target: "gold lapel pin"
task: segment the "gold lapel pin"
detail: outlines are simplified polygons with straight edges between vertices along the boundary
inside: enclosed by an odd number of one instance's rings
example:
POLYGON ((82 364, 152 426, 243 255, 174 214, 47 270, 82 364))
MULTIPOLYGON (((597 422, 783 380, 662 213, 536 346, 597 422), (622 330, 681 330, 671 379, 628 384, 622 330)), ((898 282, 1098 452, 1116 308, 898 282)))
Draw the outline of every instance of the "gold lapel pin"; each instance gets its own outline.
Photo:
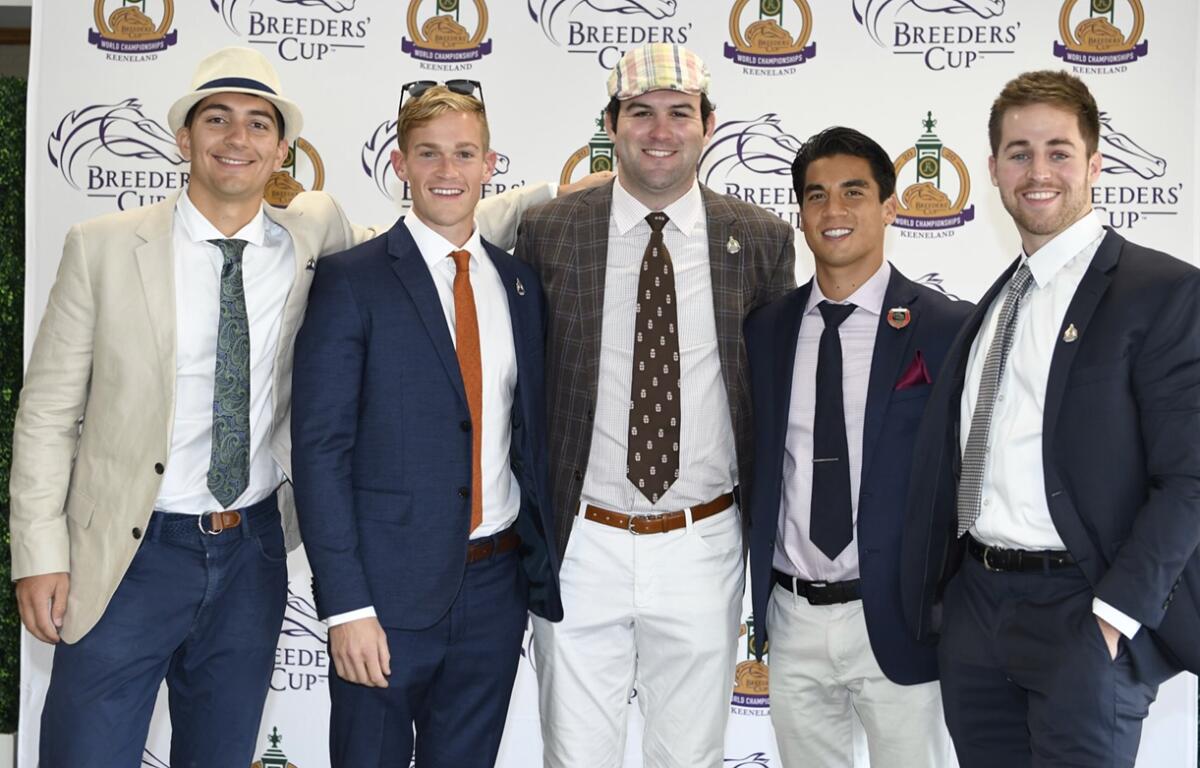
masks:
POLYGON ((526 292, 523 284, 518 277, 515 284, 516 291, 519 296, 524 296, 526 292))
POLYGON ((1072 322, 1063 332, 1062 340, 1066 343, 1074 343, 1078 338, 1078 331, 1072 322))
POLYGON ((727 252, 731 254, 736 254, 740 252, 741 248, 740 243, 731 235, 728 239, 726 245, 727 252))
POLYGON ((898 330, 902 329, 910 323, 911 317, 910 310, 906 307, 895 307, 888 310, 887 315, 887 321, 890 326, 898 330))

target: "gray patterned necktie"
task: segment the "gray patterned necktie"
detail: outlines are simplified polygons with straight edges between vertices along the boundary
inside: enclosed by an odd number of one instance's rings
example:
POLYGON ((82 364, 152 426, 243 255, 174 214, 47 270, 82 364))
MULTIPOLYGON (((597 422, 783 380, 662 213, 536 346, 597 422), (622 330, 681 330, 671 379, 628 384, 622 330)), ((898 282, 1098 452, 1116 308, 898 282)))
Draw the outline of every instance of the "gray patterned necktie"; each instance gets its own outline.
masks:
POLYGON ((958 537, 966 533, 979 517, 986 457, 993 410, 1007 357, 1012 346, 1015 327, 1021 301, 1031 285, 1033 277, 1025 261, 1019 267, 1011 279, 1000 313, 994 336, 985 359, 967 442, 962 458, 961 469, 957 498, 958 537))
POLYGON ((250 376, 250 337, 244 291, 242 257, 247 241, 235 239, 215 239, 207 241, 219 248, 224 258, 221 273, 220 301, 213 402, 212 446, 207 485, 216 500, 227 510, 249 485, 250 429, 249 424, 250 376))

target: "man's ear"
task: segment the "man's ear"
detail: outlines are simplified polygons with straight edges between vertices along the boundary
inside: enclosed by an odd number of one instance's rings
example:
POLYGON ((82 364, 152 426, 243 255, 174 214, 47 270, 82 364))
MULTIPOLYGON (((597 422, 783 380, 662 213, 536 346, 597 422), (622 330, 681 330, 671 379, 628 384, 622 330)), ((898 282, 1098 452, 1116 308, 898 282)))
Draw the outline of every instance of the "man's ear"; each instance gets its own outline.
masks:
POLYGON ((402 150, 396 149, 391 152, 390 158, 392 167, 397 177, 402 181, 408 181, 405 155, 402 150))
POLYGON ((186 126, 182 126, 177 132, 175 137, 178 148, 183 159, 190 162, 191 158, 191 146, 190 129, 186 126))

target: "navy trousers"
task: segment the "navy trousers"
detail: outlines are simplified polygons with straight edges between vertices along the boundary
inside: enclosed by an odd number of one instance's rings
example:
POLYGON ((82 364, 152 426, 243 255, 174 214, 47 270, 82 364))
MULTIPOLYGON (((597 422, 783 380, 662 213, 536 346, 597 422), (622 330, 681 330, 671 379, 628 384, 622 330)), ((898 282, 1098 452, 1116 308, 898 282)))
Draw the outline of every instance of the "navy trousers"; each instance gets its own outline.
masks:
POLYGON ((944 624, 938 651, 943 707, 960 765, 966 768, 1078 767, 1083 768, 1134 766, 1143 722, 1162 682, 1171 671, 1144 627, 1131 642, 1121 637, 1116 660, 1111 657, 1092 610, 1093 591, 1083 574, 1076 567, 1033 573, 989 572, 970 555, 945 590, 944 624))
POLYGON ((170 764, 173 768, 207 768, 251 765, 284 610, 287 590, 286 550, 274 495, 245 511, 242 525, 215 535, 203 534, 192 517, 155 512, 131 564, 99 623, 76 644, 58 643, 41 723, 40 764, 42 768, 134 768, 140 765, 155 701, 163 679, 167 681, 172 729, 170 764))
POLYGON ((330 754, 332 768, 409 768, 414 753, 417 768, 493 768, 501 740, 527 622, 528 587, 515 550, 467 566, 460 591, 446 615, 429 629, 411 631, 385 627, 391 661, 391 672, 386 689, 348 683, 335 673, 329 676, 331 699, 330 754))

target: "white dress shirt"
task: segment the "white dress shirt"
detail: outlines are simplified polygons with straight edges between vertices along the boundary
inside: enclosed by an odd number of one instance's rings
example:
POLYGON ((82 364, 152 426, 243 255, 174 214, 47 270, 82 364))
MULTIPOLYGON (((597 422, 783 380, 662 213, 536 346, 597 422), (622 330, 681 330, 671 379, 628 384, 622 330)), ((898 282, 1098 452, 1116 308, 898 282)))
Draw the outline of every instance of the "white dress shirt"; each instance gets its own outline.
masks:
MULTIPOLYGON (((456 321, 453 290, 456 265, 449 255, 454 250, 467 250, 470 254, 469 269, 479 328, 482 376, 482 431, 483 521, 470 535, 472 540, 487 537, 504 530, 514 523, 520 510, 520 487, 510 465, 511 417, 517 377, 515 349, 507 294, 500 275, 483 247, 477 227, 467 242, 459 249, 422 221, 414 211, 409 211, 403 221, 417 245, 434 281, 452 340, 456 342, 456 321)), ((328 617, 327 623, 329 627, 377 614, 372 606, 328 617)))
POLYGON ((654 506, 626 477, 637 285, 641 265, 651 232, 645 216, 653 212, 624 189, 619 180, 614 184, 608 239, 597 403, 588 462, 581 495, 583 502, 622 512, 644 514, 695 507, 731 490, 737 483, 736 454, 727 393, 721 370, 713 300, 706 217, 698 183, 663 211, 669 218, 662 233, 674 267, 680 353, 680 389, 681 407, 679 477, 654 506))
MULTIPOLYGON (((169 454, 154 509, 178 513, 199 514, 223 509, 206 486, 210 463, 216 354, 219 319, 221 270, 224 260, 218 247, 206 241, 226 237, 196 208, 186 192, 180 195, 175 208, 172 237, 176 320, 176 368, 175 405, 169 454)), ((294 244, 288 232, 261 212, 231 238, 248 241, 243 254, 243 283, 250 338, 250 446, 249 485, 230 507, 244 508, 270 495, 285 478, 272 456, 270 447, 273 425, 273 375, 285 302, 295 278, 294 244)))
MULTIPOLYGON (((1062 550, 1067 549, 1051 518, 1046 497, 1043 458, 1043 417, 1051 360, 1069 306, 1106 233, 1097 214, 1092 211, 1033 253, 1025 256, 1034 280, 1017 314, 1012 345, 1000 381, 992 415, 982 487, 980 514, 969 533, 984 544, 1022 550, 1062 550)), ((960 405, 960 451, 965 450, 987 351, 996 333, 1000 311, 1007 289, 1002 289, 993 302, 971 347, 960 405)), ((1096 599, 1094 611, 1128 637, 1136 633, 1139 623, 1096 599)))
POLYGON ((833 582, 859 578, 857 519, 861 481, 864 419, 874 348, 886 291, 891 274, 891 265, 884 261, 879 269, 846 300, 833 304, 852 304, 857 307, 838 328, 842 352, 843 378, 843 406, 848 452, 854 534, 851 543, 832 561, 810 540, 813 444, 813 425, 816 407, 816 381, 820 338, 826 326, 817 305, 827 300, 814 277, 797 338, 785 446, 781 494, 781 504, 773 561, 774 568, 803 580, 833 582))

